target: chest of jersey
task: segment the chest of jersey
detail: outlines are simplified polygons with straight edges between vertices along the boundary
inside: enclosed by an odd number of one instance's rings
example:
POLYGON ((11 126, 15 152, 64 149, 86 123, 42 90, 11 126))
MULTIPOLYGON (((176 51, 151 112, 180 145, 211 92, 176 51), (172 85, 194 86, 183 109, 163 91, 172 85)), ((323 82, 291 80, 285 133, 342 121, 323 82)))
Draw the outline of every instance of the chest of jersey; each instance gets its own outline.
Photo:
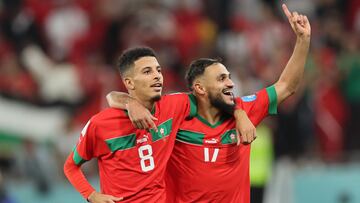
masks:
POLYGON ((107 163, 119 169, 133 170, 140 173, 153 171, 157 166, 162 167, 162 160, 168 158, 174 143, 175 132, 173 132, 173 125, 176 121, 172 116, 161 113, 158 108, 155 114, 158 118, 158 121, 155 121, 158 129, 158 133, 153 130, 147 131, 148 130, 135 129, 127 117, 117 119, 109 120, 107 124, 109 127, 102 132, 98 132, 101 136, 102 141, 105 142, 109 150, 110 151, 97 158, 105 164, 107 163))
MULTIPOLYGON (((177 197, 183 200, 191 199, 204 198, 208 200, 217 200, 220 202, 231 202, 234 197, 241 193, 241 188, 248 183, 248 174, 250 147, 249 145, 237 145, 237 137, 235 127, 235 121, 230 119, 216 126, 209 126, 195 118, 194 119, 183 122, 178 132, 174 149, 168 165, 167 175, 168 179, 168 185, 170 185, 172 191, 176 191, 177 197)), ((171 192, 169 194, 172 196, 171 192)))

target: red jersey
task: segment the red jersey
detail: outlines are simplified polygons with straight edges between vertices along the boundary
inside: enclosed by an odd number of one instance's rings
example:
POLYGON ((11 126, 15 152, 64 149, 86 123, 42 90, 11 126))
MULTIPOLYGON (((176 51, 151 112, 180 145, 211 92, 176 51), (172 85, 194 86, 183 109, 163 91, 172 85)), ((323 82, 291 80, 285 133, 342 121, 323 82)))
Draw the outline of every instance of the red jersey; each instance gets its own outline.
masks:
MULTIPOLYGON (((212 125, 203 118, 197 115, 195 118, 183 122, 179 128, 173 153, 169 161, 166 176, 169 202, 225 202, 250 203, 249 157, 250 155, 250 145, 241 145, 237 146, 236 123, 233 117, 224 118, 216 124, 212 125)), ((254 95, 244 97, 236 100, 237 105, 244 109, 254 125, 258 125, 261 120, 269 114, 276 114, 277 100, 275 89, 272 85, 271 87, 261 90, 254 95)))
POLYGON ((167 162, 171 154, 174 144, 177 130, 185 117, 196 112, 196 106, 191 105, 191 95, 183 94, 164 95, 155 105, 154 116, 159 119, 155 123, 158 128, 158 133, 152 130, 148 131, 134 128, 125 111, 119 109, 109 108, 92 117, 83 130, 78 143, 69 157, 64 168, 65 173, 70 181, 79 192, 86 198, 94 191, 81 172, 79 165, 88 160, 94 158, 98 159, 101 193, 112 195, 116 197, 124 197, 123 202, 166 202, 164 174, 167 162))

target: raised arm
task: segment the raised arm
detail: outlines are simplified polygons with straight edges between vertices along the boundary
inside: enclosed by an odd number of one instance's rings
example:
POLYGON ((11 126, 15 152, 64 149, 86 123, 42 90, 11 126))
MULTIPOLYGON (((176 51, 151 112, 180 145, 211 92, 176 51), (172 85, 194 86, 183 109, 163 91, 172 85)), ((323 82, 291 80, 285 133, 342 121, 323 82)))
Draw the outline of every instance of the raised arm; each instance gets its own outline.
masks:
POLYGON ((303 76, 304 68, 309 49, 310 42, 311 30, 310 24, 306 16, 299 14, 296 12, 290 12, 285 4, 283 4, 282 8, 293 30, 297 37, 295 47, 293 52, 285 68, 281 74, 279 80, 274 84, 277 95, 277 100, 278 104, 291 95, 294 94, 298 87, 303 76))
POLYGON ((108 103, 110 107, 116 108, 123 109, 128 111, 129 118, 132 122, 134 126, 135 127, 139 129, 152 129, 156 131, 156 133, 158 129, 153 121, 158 119, 152 115, 150 111, 141 104, 135 99, 130 96, 129 94, 122 92, 113 91, 109 93, 108 93, 106 97, 108 103))

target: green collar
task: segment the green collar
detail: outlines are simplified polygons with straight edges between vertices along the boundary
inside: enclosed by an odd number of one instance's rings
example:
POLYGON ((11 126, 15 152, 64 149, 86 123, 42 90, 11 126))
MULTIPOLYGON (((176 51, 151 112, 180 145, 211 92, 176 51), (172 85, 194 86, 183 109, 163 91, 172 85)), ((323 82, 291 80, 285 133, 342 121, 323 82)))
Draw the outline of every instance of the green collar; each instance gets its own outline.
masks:
POLYGON ((213 124, 209 123, 206 119, 202 117, 198 114, 197 113, 195 117, 198 119, 198 120, 212 128, 215 128, 222 124, 223 122, 229 118, 229 117, 225 115, 221 117, 219 121, 217 123, 213 124))

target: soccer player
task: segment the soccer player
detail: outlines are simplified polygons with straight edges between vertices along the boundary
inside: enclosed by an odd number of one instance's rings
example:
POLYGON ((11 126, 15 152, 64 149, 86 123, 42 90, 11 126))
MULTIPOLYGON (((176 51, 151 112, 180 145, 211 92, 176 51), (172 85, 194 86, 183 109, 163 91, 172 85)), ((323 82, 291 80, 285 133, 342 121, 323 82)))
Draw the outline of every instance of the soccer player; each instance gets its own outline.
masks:
POLYGON ((167 162, 171 154, 179 126, 184 119, 189 116, 194 116, 197 111, 193 101, 192 95, 184 94, 174 94, 161 97, 163 79, 160 66, 153 51, 148 48, 134 48, 124 52, 119 60, 119 68, 122 79, 132 99, 124 101, 127 106, 137 109, 136 105, 141 105, 152 112, 149 118, 153 122, 152 129, 146 130, 151 124, 147 121, 143 123, 137 123, 133 126, 128 115, 136 113, 123 110, 110 108, 102 111, 91 118, 82 131, 77 144, 67 159, 64 166, 64 173, 68 179, 84 198, 93 203, 111 203, 120 201, 127 202, 166 202, 166 196, 164 176, 167 162), (81 164, 93 158, 98 158, 101 192, 97 192, 86 179, 81 169, 81 164))
POLYGON ((164 180, 163 176, 165 168, 174 144, 175 134, 182 120, 194 111, 187 94, 181 94, 161 97, 163 79, 160 66, 153 51, 147 48, 136 48, 125 51, 119 59, 119 70, 125 85, 130 95, 138 100, 142 105, 151 110, 156 119, 155 123, 159 131, 153 130, 136 129, 129 120, 127 112, 122 110, 109 108, 102 111, 90 119, 83 130, 76 146, 64 165, 64 171, 68 179, 83 197, 94 203, 111 202, 117 202, 123 198, 123 202, 165 202, 164 180), (96 192, 85 178, 81 170, 81 164, 93 158, 98 158, 101 193, 96 192))
MULTIPOLYGON (((236 104, 231 100, 233 84, 229 73, 223 64, 216 60, 210 59, 199 59, 192 63, 186 77, 189 87, 196 98, 198 110, 196 116, 192 119, 184 120, 177 133, 176 142, 173 153, 169 161, 166 176, 168 202, 237 202, 246 203, 250 202, 249 158, 250 154, 250 145, 236 145, 236 124, 233 118, 225 112, 231 112, 236 104)), ((275 114, 277 110, 277 105, 295 92, 301 80, 309 47, 311 30, 309 22, 306 16, 300 15, 296 12, 291 13, 284 4, 283 7, 284 12, 288 19, 291 26, 297 37, 294 51, 279 79, 275 84, 256 93, 236 100, 237 106, 245 110, 253 124, 257 125, 267 114, 275 114)))

